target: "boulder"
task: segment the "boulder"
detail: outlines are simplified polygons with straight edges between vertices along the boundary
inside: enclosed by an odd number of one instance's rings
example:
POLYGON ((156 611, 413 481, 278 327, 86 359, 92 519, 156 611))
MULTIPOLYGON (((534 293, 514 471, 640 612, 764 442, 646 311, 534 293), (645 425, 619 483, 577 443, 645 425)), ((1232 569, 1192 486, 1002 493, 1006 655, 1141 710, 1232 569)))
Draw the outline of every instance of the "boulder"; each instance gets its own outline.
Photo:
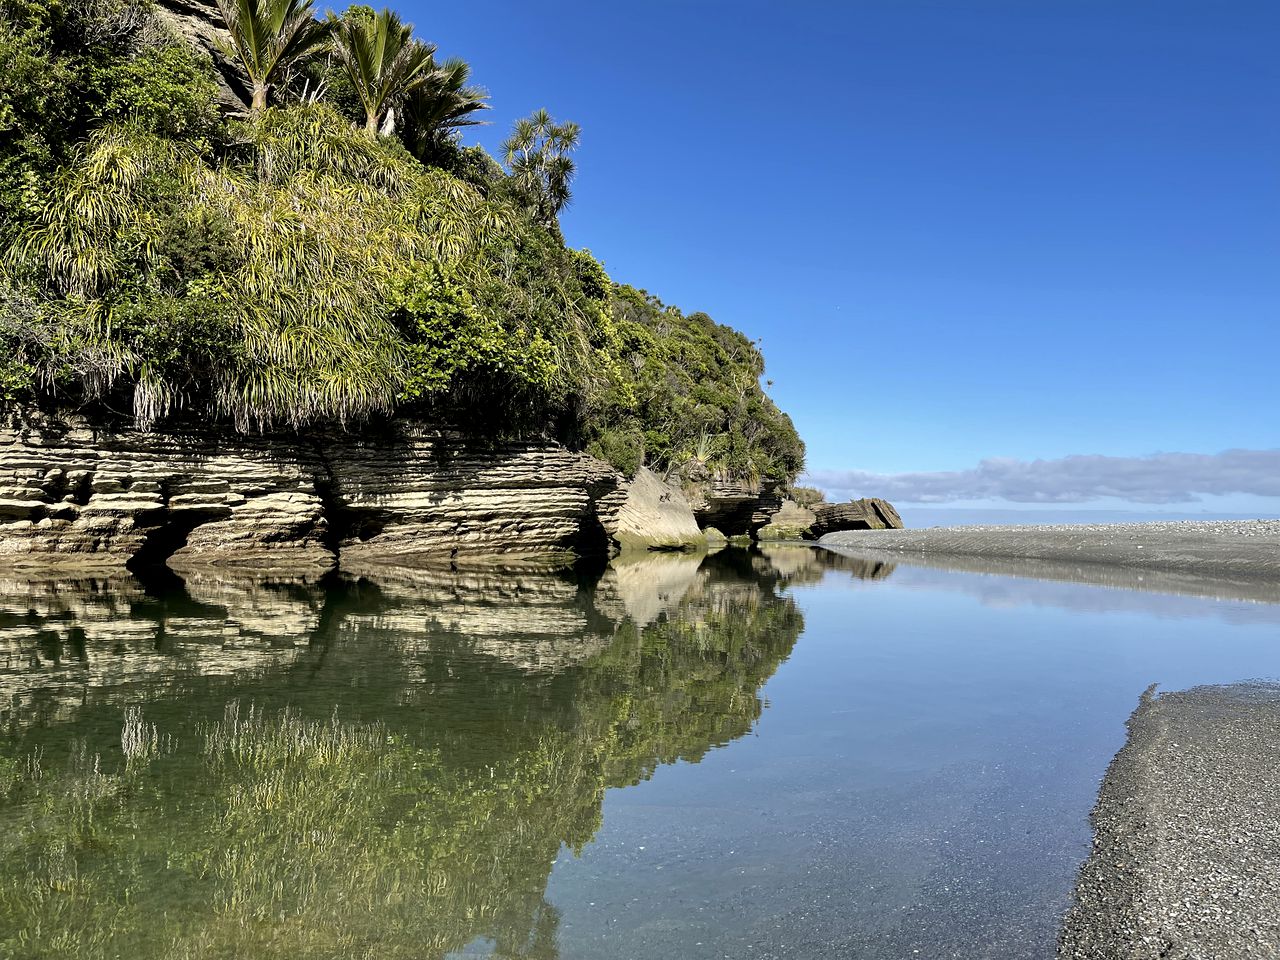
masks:
POLYGON ((633 480, 626 484, 625 500, 613 521, 605 527, 622 550, 686 550, 704 546, 706 542, 684 493, 676 486, 666 483, 645 467, 641 467, 633 480))
POLYGON ((811 528, 816 520, 816 513, 789 499, 783 501, 779 510, 773 516, 769 523, 759 529, 756 534, 758 541, 791 541, 809 538, 811 528))
POLYGON ((903 522, 894 507, 886 501, 878 498, 867 498, 845 503, 818 506, 814 508, 815 520, 810 529, 810 536, 816 539, 833 532, 851 530, 903 529, 903 522))

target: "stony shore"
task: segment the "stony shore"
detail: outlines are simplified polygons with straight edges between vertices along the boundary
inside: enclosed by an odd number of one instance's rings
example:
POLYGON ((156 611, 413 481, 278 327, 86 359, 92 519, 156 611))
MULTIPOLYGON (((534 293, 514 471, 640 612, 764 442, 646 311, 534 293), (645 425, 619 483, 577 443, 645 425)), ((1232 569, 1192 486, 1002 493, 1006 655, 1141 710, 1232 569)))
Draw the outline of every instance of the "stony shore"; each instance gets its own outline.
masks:
POLYGON ((1064 960, 1215 960, 1280 957, 1280 736, 1280 685, 1252 683, 1145 696, 1129 722, 1129 740, 1108 769, 1093 816, 1096 834, 1093 851, 1079 877, 1075 903, 1065 922, 1058 956, 1064 960))
POLYGON ((1108 524, 1078 524, 1010 526, 976 526, 924 529, 849 531, 829 534, 820 540, 823 545, 856 550, 871 550, 902 555, 974 557, 1117 566, 1179 574, 1202 574, 1244 581, 1280 582, 1280 520, 1251 520, 1247 521, 1190 521, 1108 524))

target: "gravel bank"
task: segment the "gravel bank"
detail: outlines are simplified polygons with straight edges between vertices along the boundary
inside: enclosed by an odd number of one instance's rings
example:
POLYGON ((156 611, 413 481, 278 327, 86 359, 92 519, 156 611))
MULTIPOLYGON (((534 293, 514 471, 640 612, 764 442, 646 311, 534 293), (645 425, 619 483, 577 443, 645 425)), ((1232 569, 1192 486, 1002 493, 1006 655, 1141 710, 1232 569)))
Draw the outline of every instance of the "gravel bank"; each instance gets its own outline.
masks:
POLYGON ((1192 521, 1115 524, 1079 524, 1020 526, 976 526, 923 529, 839 532, 822 537, 822 545, 910 555, 940 555, 1033 560, 1061 563, 1110 565, 1185 574, 1204 574, 1233 579, 1280 582, 1280 520, 1192 521))
POLYGON ((1107 772, 1093 816, 1096 837, 1093 852, 1079 875, 1075 903, 1065 922, 1058 956, 1064 960, 1215 960, 1280 957, 1280 735, 1280 685, 1256 684, 1202 688, 1154 696, 1148 691, 1129 722, 1129 739, 1107 772))

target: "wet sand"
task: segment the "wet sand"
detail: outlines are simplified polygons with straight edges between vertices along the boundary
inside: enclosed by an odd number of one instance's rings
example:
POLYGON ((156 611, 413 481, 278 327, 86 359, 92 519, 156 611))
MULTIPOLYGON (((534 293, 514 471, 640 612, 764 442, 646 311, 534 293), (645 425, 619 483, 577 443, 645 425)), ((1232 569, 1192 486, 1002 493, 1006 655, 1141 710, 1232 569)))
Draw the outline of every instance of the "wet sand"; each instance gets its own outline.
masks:
POLYGON ((1280 585, 1280 520, 1194 521, 1110 524, 986 526, 874 531, 847 531, 827 535, 820 540, 823 546, 898 555, 903 558, 941 556, 1034 561, 1041 563, 1119 567, 1178 575, 1202 575, 1236 582, 1280 585))
POLYGON ((1093 816, 1095 835, 1093 852, 1079 875, 1075 903, 1065 922, 1058 955, 1063 960, 1217 960, 1280 957, 1280 735, 1280 685, 1249 683, 1232 686, 1205 687, 1154 696, 1148 691, 1129 722, 1129 739, 1107 772, 1093 816))

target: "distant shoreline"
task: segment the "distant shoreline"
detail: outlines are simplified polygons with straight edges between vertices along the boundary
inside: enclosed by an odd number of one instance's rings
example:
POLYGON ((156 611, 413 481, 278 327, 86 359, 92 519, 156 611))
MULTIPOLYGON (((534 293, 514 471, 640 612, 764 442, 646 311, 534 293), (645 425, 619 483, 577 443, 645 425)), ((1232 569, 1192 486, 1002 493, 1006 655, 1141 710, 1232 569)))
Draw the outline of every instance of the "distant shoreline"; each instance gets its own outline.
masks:
POLYGON ((1132 523, 962 527, 867 531, 844 531, 827 535, 819 542, 824 546, 897 555, 907 561, 912 556, 966 557, 1017 561, 1021 560, 1063 564, 1123 567, 1139 571, 1199 575, 1280 586, 1280 520, 1211 521, 1196 520, 1132 523))

